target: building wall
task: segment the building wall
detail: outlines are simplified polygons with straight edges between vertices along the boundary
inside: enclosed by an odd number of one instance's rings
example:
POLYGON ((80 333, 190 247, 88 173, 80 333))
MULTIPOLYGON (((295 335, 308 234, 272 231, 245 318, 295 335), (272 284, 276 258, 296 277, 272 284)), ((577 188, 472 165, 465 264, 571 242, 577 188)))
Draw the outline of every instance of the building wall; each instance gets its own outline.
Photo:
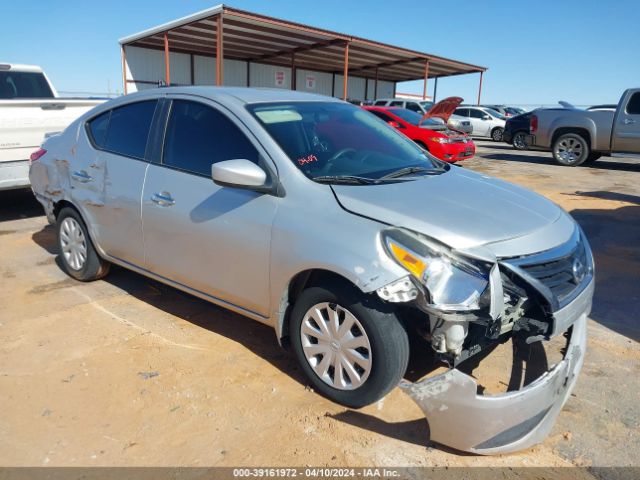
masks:
MULTIPOLYGON (((127 85, 128 92, 152 88, 165 80, 164 52, 160 50, 131 47, 126 47, 126 79, 139 81, 127 85)), ((250 63, 250 86, 291 89, 291 68, 255 63, 250 63)), ((296 68, 296 90, 332 96, 333 75, 330 73, 296 68)), ((193 85, 215 85, 216 73, 216 62, 214 57, 193 55, 193 85)), ((172 84, 191 85, 191 55, 180 53, 170 52, 170 72, 172 84)), ((225 59, 223 81, 226 86, 247 86, 247 62, 237 60, 225 59)), ((348 87, 348 99, 364 100, 366 79, 361 77, 349 76, 348 87)), ((385 98, 393 96, 394 82, 378 81, 378 98, 385 98)), ((336 73, 333 90, 335 97, 341 97, 343 92, 343 76, 336 73)), ((365 98, 372 101, 374 92, 374 80, 369 79, 365 98)))

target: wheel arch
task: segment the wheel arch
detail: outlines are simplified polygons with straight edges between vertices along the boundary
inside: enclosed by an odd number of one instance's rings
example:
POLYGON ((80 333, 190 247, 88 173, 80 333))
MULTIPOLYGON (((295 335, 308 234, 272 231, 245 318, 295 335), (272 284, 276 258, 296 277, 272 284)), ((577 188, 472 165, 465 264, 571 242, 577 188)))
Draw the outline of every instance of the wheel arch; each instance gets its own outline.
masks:
POLYGON ((289 327, 291 311, 297 299, 305 289, 314 286, 327 286, 339 284, 353 288, 365 293, 361 288, 348 278, 340 273, 330 270, 322 268, 311 268, 299 272, 292 277, 286 286, 281 296, 279 314, 276 318, 276 331, 277 337, 281 345, 288 346, 289 327))
POLYGON ((591 148, 591 133, 587 128, 583 127, 560 127, 555 130, 552 136, 551 145, 552 150, 553 147, 558 138, 563 135, 572 133, 581 136, 587 143, 590 150, 591 148))

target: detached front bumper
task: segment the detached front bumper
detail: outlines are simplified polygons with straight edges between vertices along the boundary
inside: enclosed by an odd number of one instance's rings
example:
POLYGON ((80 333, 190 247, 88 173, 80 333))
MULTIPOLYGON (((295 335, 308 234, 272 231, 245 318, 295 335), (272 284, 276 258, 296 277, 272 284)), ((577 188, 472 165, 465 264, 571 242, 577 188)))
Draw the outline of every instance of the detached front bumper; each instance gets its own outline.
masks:
POLYGON ((477 383, 473 378, 454 368, 441 375, 415 383, 403 382, 400 386, 423 410, 429 423, 431 440, 460 450, 481 454, 494 454, 512 452, 530 447, 544 440, 553 426, 557 417, 573 388, 582 365, 586 347, 586 320, 591 308, 594 285, 593 280, 578 297, 559 312, 563 326, 572 328, 571 334, 564 359, 533 382, 520 390, 492 396, 477 395, 477 383))

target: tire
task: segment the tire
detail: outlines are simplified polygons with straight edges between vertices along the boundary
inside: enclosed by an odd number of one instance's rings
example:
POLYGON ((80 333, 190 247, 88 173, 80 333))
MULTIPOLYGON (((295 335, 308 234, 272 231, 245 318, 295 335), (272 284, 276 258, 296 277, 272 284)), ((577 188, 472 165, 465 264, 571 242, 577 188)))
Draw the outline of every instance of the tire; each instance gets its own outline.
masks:
POLYGON ((559 136, 554 142, 552 146, 552 154, 557 163, 564 166, 577 166, 583 164, 589 158, 590 152, 589 146, 586 140, 581 135, 574 133, 568 133, 559 136))
POLYGON ((500 142, 502 141, 504 129, 500 127, 495 127, 491 132, 491 136, 492 140, 496 142, 500 142))
POLYGON ((407 333, 390 307, 371 295, 366 295, 350 285, 335 284, 330 288, 313 286, 303 291, 293 307, 289 328, 292 347, 299 363, 316 391, 342 405, 353 408, 359 408, 373 403, 381 398, 397 385, 406 371, 409 355, 409 343, 407 333), (351 329, 343 332, 343 336, 336 335, 329 325, 323 325, 329 335, 323 335, 319 317, 327 322, 331 315, 337 315, 340 327, 355 320, 351 329), (341 359, 342 375, 337 374, 334 362, 336 358, 341 359), (344 349, 345 341, 351 342, 352 348, 344 349), (316 371, 326 371, 323 378, 316 371), (326 355, 328 368, 323 362, 326 355), (351 377, 349 371, 356 373, 351 377), (361 358, 354 361, 356 355, 361 358), (349 363, 351 370, 346 369, 349 363))
POLYGON ((78 280, 87 282, 99 279, 107 275, 110 265, 98 255, 88 233, 86 226, 79 213, 73 208, 65 207, 60 212, 57 218, 57 239, 61 262, 63 270, 70 276, 78 280))
POLYGON ((512 145, 514 149, 519 150, 527 150, 528 148, 527 144, 525 142, 526 133, 524 132, 517 132, 513 137, 512 141, 512 145))

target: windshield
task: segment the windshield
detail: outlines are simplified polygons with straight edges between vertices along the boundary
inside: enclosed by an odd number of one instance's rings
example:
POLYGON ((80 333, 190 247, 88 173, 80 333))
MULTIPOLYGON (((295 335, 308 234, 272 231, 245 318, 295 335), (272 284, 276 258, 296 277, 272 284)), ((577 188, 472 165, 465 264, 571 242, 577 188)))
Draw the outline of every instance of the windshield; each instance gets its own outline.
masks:
POLYGON ((18 99, 41 98, 54 98, 53 94, 43 74, 38 72, 27 72, 5 71, 0 71, 0 99, 18 99))
POLYGON ((370 180, 377 180, 393 172, 410 167, 420 167, 420 172, 441 172, 446 168, 443 163, 426 153, 413 142, 378 118, 363 109, 351 105, 334 102, 295 102, 289 103, 255 104, 247 107, 298 168, 310 179, 347 176, 370 180))
POLYGON ((428 111, 434 104, 434 102, 430 101, 423 101, 419 104, 426 110, 424 111, 428 111))
POLYGON ((420 123, 421 118, 422 119, 423 115, 410 110, 404 109, 393 109, 388 111, 406 122, 412 125, 416 126, 420 125, 425 126, 442 126, 442 122, 440 122, 431 118, 426 119, 420 123))

